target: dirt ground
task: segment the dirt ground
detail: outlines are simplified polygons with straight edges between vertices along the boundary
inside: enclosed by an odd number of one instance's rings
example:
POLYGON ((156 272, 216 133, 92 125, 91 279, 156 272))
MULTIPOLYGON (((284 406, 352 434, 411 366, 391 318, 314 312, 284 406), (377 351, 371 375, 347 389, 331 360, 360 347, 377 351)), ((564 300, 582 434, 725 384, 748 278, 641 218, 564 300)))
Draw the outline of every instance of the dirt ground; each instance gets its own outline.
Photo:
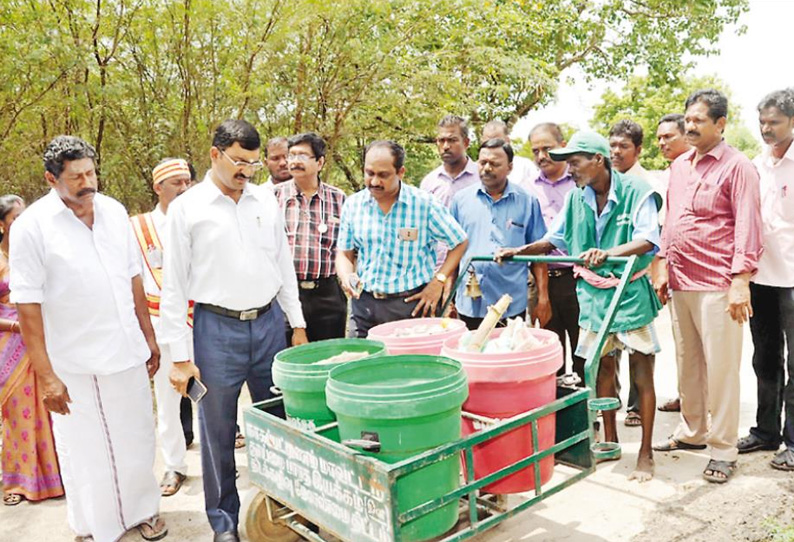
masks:
MULTIPOLYGON (((715 485, 702 480, 701 473, 709 457, 704 452, 681 452, 656 455, 656 477, 645 485, 628 480, 639 447, 640 429, 623 427, 621 411, 619 418, 623 457, 620 461, 600 465, 596 473, 491 530, 472 539, 477 542, 584 542, 705 541, 781 542, 786 539, 775 533, 794 524, 794 475, 771 469, 768 465, 772 451, 740 456, 738 472, 727 485, 715 485)), ((0 541, 51 542, 69 541, 74 538, 67 525, 65 500, 59 499, 36 504, 25 502, 16 507, 0 507, 0 541)), ((170 528, 169 541, 212 541, 212 534, 204 515, 198 446, 195 442, 188 452, 189 479, 179 494, 162 500, 161 511, 170 528)), ((656 379, 659 402, 675 395, 676 383, 673 343, 666 310, 656 322, 664 350, 657 358, 656 379)), ((755 420, 755 381, 750 362, 752 344, 747 330, 743 352, 740 433, 744 435, 755 420)), ((657 413, 654 440, 662 439, 671 433, 678 420, 678 414, 657 413)), ((244 449, 236 454, 240 476, 238 487, 243 498, 251 492, 246 465, 247 461, 244 449)), ((132 531, 121 539, 125 542, 142 540, 132 531)), ((157 459, 156 472, 159 477, 163 468, 157 459)), ((628 379, 628 370, 623 370, 622 379, 628 379)))

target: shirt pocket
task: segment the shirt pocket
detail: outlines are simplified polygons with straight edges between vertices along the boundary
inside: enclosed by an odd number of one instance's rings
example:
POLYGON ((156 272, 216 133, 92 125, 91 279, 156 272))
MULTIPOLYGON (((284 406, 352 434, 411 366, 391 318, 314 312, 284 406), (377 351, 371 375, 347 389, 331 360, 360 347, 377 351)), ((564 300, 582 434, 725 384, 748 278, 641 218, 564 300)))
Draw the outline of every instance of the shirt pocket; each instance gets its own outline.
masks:
POLYGON ((716 214, 718 203, 722 194, 722 184, 711 184, 704 181, 699 181, 692 192, 689 207, 696 216, 707 216, 716 214))

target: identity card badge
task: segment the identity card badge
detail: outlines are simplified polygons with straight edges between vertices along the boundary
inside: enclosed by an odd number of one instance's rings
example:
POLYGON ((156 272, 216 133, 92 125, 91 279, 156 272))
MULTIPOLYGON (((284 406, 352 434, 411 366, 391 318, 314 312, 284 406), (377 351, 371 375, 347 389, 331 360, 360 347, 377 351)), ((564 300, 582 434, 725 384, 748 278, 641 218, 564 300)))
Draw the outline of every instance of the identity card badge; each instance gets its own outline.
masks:
POLYGON ((406 228, 400 228, 398 231, 399 238, 404 241, 416 241, 418 238, 418 228, 412 228, 408 227, 406 228))

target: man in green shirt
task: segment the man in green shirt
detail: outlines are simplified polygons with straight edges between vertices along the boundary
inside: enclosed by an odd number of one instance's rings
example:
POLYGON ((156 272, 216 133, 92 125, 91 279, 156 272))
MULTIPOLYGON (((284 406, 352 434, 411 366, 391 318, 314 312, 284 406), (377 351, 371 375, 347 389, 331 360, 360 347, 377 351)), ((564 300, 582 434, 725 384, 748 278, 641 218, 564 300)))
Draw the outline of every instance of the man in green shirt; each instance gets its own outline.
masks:
MULTIPOLYGON (((630 478, 643 482, 652 478, 654 465, 651 444, 656 400, 653 379, 654 356, 660 349, 653 322, 661 307, 647 275, 650 264, 659 245, 658 212, 662 200, 644 180, 619 173, 610 164, 610 148, 606 139, 594 132, 577 132, 566 147, 553 150, 549 154, 556 161, 567 160, 570 172, 580 189, 569 192, 563 211, 556 218, 544 239, 522 247, 502 250, 496 255, 497 261, 517 255, 547 254, 558 247, 585 260, 585 266, 575 266, 580 313, 579 322, 581 329, 576 355, 589 359, 596 344, 596 337, 620 279, 622 264, 604 264, 607 257, 638 255, 639 259, 602 350, 596 388, 598 397, 616 397, 615 376, 619 350, 627 350, 630 354, 630 371, 637 384, 640 397, 640 414, 643 422, 642 441, 636 468, 630 478)), ((605 440, 617 443, 615 411, 605 411, 604 416, 605 440)))

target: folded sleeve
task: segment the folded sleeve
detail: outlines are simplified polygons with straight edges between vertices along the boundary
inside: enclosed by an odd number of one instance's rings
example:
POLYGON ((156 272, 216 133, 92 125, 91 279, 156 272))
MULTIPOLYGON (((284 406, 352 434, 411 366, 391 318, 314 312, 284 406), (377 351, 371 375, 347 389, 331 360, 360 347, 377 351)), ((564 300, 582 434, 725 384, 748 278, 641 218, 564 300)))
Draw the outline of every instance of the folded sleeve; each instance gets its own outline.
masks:
POLYGON ((44 244, 41 232, 34 221, 17 220, 10 232, 9 262, 10 272, 10 302, 23 304, 28 303, 42 304, 44 297, 44 288, 46 277, 44 244))

